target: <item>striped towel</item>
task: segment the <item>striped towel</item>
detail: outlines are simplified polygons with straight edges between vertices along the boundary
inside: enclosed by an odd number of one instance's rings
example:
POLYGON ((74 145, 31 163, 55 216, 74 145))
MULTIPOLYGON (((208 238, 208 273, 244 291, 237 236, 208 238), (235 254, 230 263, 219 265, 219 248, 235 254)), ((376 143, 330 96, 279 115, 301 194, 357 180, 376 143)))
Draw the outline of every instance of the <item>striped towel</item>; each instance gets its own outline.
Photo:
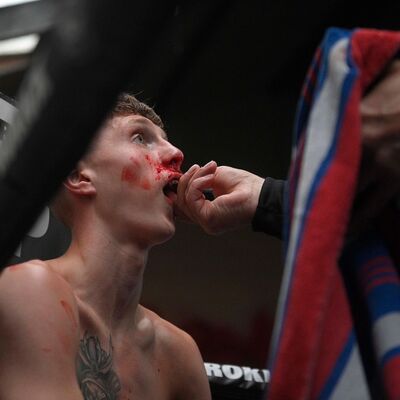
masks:
POLYGON ((271 400, 333 399, 382 399, 384 391, 389 399, 400 399, 400 291, 398 275, 385 247, 385 243, 376 233, 370 233, 348 245, 343 245, 354 197, 361 154, 360 121, 359 106, 361 97, 400 48, 400 33, 394 32, 360 29, 349 31, 333 28, 328 30, 321 45, 317 50, 306 79, 297 114, 292 162, 286 202, 285 245, 285 268, 271 350, 270 368, 273 373, 267 398, 271 400), (356 292, 362 294, 363 301, 356 300, 356 292), (360 289, 353 287, 353 275, 360 289))

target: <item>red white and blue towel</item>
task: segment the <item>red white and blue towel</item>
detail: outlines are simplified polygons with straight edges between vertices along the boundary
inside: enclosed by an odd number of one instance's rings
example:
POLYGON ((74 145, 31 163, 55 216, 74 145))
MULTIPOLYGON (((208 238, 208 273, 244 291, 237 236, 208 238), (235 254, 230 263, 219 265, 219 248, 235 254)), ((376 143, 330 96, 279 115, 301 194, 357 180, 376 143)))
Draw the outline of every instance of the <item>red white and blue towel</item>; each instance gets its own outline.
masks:
POLYGON ((368 88, 381 73, 400 48, 400 33, 361 29, 350 31, 333 28, 328 30, 322 43, 317 50, 305 82, 298 110, 286 207, 285 240, 285 268, 271 352, 271 381, 268 392, 268 400, 336 399, 340 400, 377 398, 400 399, 400 290, 398 273, 380 235, 370 232, 357 240, 343 246, 355 194, 361 155, 361 123, 359 110, 360 100, 368 88))

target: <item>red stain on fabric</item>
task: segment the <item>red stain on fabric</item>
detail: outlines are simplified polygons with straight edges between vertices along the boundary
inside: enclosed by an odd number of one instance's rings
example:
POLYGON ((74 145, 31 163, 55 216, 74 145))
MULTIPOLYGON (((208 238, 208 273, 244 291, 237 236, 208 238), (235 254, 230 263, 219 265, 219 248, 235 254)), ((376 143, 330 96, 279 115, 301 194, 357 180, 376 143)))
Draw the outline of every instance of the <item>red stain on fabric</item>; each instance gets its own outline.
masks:
POLYGON ((70 307, 69 303, 63 300, 61 300, 60 303, 67 315, 70 320, 75 328, 79 327, 78 326, 74 313, 71 306, 70 307))

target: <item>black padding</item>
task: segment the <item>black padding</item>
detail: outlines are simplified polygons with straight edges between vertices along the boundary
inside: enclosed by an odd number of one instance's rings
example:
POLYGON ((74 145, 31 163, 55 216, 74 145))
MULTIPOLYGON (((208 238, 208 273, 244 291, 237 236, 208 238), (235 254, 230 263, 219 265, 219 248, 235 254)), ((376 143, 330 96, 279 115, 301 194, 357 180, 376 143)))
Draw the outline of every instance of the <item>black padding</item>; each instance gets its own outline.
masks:
POLYGON ((151 43, 163 27, 164 22, 173 15, 174 2, 151 0, 142 1, 108 0, 69 0, 60 14, 62 18, 57 22, 54 29, 42 40, 34 57, 33 64, 22 85, 18 98, 19 112, 11 131, 0 148, 0 265, 4 265, 10 257, 21 239, 36 219, 45 204, 55 192, 59 184, 83 154, 95 132, 120 91, 141 66, 141 62, 151 47, 151 43))
POLYGON ((56 9, 57 3, 61 0, 42 0, 38 1, 26 3, 0 8, 0 40, 12 38, 19 36, 35 33, 42 33, 46 31, 54 24, 57 7, 56 9))

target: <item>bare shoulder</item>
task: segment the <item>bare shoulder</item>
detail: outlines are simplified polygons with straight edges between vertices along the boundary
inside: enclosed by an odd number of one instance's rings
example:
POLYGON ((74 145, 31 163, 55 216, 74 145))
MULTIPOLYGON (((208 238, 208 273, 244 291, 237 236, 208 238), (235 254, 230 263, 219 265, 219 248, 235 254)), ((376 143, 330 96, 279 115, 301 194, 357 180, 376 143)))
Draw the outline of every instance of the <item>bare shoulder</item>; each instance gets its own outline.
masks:
POLYGON ((174 351, 179 350, 197 350, 197 346, 195 342, 191 336, 183 330, 178 327, 170 322, 164 319, 154 312, 150 310, 143 307, 145 314, 152 322, 157 338, 167 349, 172 348, 170 349, 174 351))
MULTIPOLYGON (((77 321, 78 311, 75 297, 69 284, 58 274, 49 267, 46 262, 38 260, 33 260, 5 268, 0 277, 0 308, 8 309, 18 316, 24 310, 32 311, 34 308, 46 307, 47 311, 46 315, 49 316, 51 311, 67 315, 71 321, 72 317, 77 321)), ((35 314, 39 318, 42 313, 35 314)))
POLYGON ((75 358, 79 343, 79 322, 77 306, 73 293, 67 282, 44 262, 35 260, 5 268, 0 277, 0 352, 2 356, 0 360, 0 398, 22 398, 22 392, 24 388, 29 387, 33 393, 32 398, 46 398, 45 393, 55 394, 60 392, 71 393, 75 396, 79 396, 79 389, 76 382, 75 365, 75 358))
POLYGON ((150 310, 145 309, 146 315, 152 322, 154 328, 155 340, 159 348, 162 359, 162 363, 165 364, 170 374, 171 381, 175 387, 177 399, 185 399, 189 398, 199 400, 207 400, 211 398, 208 380, 205 371, 203 360, 197 345, 193 338, 187 333, 150 310))
POLYGON ((50 328, 65 329, 65 333, 70 332, 78 336, 78 310, 76 300, 70 285, 58 274, 49 267, 45 261, 33 260, 5 268, 0 277, 0 309, 2 318, 0 320, 1 331, 3 335, 11 329, 16 339, 21 329, 21 334, 28 329, 32 336, 37 329, 42 337, 49 335, 56 330, 50 328))

